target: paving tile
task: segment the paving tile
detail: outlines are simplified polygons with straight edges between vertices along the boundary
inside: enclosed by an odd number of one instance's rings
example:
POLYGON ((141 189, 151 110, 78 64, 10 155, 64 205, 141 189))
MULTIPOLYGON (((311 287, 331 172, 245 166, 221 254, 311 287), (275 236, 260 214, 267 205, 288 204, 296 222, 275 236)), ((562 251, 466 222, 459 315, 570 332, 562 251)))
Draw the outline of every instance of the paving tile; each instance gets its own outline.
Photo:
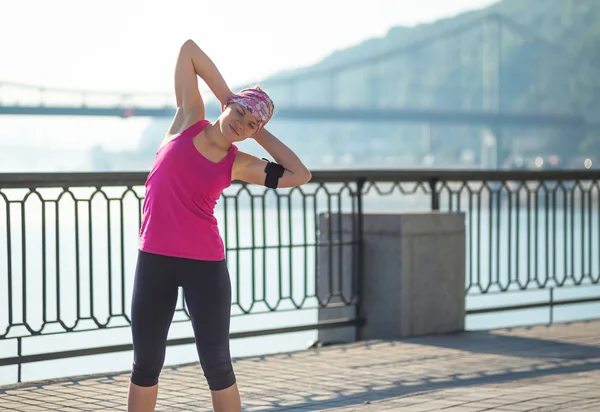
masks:
MULTIPOLYGON (((425 412, 430 411, 458 412, 501 411, 571 412, 588 411, 600 412, 600 392, 597 388, 600 377, 600 321, 585 322, 415 338, 392 341, 375 340, 284 354, 236 359, 234 365, 245 410, 258 412, 301 411, 360 412, 379 411, 425 412)), ((106 411, 125 410, 129 370, 118 374, 88 376, 0 387, 0 411, 106 411)), ((159 397, 156 411, 211 411, 208 388, 199 365, 195 363, 164 368, 160 381, 159 397)))

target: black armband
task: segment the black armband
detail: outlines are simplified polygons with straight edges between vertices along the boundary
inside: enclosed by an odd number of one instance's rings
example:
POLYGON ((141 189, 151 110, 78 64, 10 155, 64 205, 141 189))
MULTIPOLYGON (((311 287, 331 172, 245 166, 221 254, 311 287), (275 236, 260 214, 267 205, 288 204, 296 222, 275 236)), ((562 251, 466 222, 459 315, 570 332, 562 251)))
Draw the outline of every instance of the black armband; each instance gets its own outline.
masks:
POLYGON ((279 164, 274 162, 270 162, 269 160, 263 158, 263 160, 267 160, 267 164, 264 170, 266 175, 265 177, 265 181, 264 185, 269 188, 273 188, 273 189, 277 188, 279 179, 284 175, 285 168, 279 164))

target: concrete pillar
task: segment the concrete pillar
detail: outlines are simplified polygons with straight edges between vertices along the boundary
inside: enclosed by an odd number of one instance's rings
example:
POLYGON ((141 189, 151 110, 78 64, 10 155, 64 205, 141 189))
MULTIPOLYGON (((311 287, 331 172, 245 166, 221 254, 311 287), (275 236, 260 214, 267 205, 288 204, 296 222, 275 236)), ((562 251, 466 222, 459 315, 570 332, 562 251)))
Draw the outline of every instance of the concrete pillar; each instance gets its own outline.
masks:
MULTIPOLYGON (((463 213, 437 212, 365 213, 363 219, 364 235, 364 268, 362 284, 360 313, 367 323, 360 330, 360 339, 390 339, 414 336, 455 332, 464 330, 465 312, 465 217, 463 213)), ((329 241, 350 241, 355 237, 356 217, 349 214, 321 214, 319 222, 319 235, 320 245, 317 250, 318 265, 317 284, 317 295, 322 299, 328 295, 332 286, 334 291, 339 290, 340 278, 344 287, 355 284, 356 255, 351 246, 328 246, 329 241)), ((356 340, 355 327, 319 330, 319 341, 323 343, 334 342, 350 342, 356 340)), ((354 308, 319 309, 319 321, 355 316, 354 308)), ((339 303, 341 298, 332 298, 339 303)))
MULTIPOLYGON (((358 291, 357 252, 356 245, 351 242, 358 236, 358 224, 356 216, 349 214, 320 214, 319 219, 319 228, 317 252, 317 287, 316 294, 321 304, 329 306, 318 310, 318 322, 343 319, 355 319, 359 296, 358 291), (350 299, 354 299, 351 305, 344 305, 350 299)), ((322 343, 338 343, 355 341, 357 336, 355 326, 319 330, 318 341, 322 343)))

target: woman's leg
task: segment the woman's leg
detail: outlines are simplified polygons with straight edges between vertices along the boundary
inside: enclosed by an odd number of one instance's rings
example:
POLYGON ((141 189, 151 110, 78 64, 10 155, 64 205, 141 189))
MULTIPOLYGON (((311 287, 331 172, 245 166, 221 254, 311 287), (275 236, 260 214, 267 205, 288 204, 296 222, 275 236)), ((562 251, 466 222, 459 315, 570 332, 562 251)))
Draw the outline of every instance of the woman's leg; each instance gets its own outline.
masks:
POLYGON ((128 393, 127 410, 129 412, 154 412, 156 404, 158 392, 158 384, 151 387, 144 387, 133 384, 130 380, 128 393))
POLYGON ((213 408, 215 412, 241 412, 241 401, 237 385, 235 382, 233 385, 225 389, 213 391, 211 391, 211 395, 213 408))
POLYGON ((190 268, 183 273, 181 280, 195 335, 197 349, 201 364, 211 392, 213 407, 215 412, 240 412, 242 407, 230 356, 229 336, 231 305, 231 285, 229 275, 225 261, 189 261, 190 268))
POLYGON ((173 316, 177 300, 178 288, 173 267, 174 258, 139 252, 135 276, 132 303, 131 316, 134 357, 133 368, 130 380, 128 398, 128 412, 153 412, 155 408, 158 390, 158 379, 162 369, 165 356, 167 335, 173 316))

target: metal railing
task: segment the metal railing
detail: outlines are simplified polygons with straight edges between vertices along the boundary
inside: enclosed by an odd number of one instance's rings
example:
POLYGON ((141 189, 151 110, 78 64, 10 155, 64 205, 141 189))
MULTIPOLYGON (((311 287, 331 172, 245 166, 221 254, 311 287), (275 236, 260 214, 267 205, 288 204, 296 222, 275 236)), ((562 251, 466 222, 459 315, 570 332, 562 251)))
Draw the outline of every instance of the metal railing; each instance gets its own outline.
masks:
MULTIPOLYGON (((364 321, 359 305, 362 277, 362 215, 368 211, 409 209, 463 211, 466 215, 467 237, 467 269, 465 286, 469 297, 492 296, 522 291, 549 290, 551 300, 468 307, 466 312, 472 315, 507 310, 595 302, 597 297, 555 298, 555 289, 599 284, 600 271, 600 171, 392 171, 315 171, 312 182, 300 188, 274 190, 235 182, 224 193, 216 211, 225 244, 232 285, 232 318, 255 319, 246 327, 231 331, 235 338, 345 326, 359 327, 364 321), (349 213, 356 217, 351 241, 319 241, 319 215, 349 213), (317 249, 329 248, 332 254, 353 253, 351 283, 339 272, 319 273, 317 249), (315 321, 312 315, 321 307, 352 306, 356 316, 324 322, 315 321), (265 328, 269 314, 291 314, 277 326, 265 328), (297 312, 310 314, 292 319, 297 312)), ((14 356, 0 358, 0 366, 18 365, 18 378, 21 382, 21 365, 32 362, 130 350, 132 345, 126 344, 28 354, 23 351, 23 340, 37 337, 97 330, 111 330, 129 327, 129 306, 137 249, 137 238, 147 172, 133 173, 66 173, 0 174, 0 343, 14 343, 14 356)), ((174 322, 189 322, 184 297, 180 297, 174 322)), ((169 340, 168 345, 193 344, 193 336, 169 340)))

